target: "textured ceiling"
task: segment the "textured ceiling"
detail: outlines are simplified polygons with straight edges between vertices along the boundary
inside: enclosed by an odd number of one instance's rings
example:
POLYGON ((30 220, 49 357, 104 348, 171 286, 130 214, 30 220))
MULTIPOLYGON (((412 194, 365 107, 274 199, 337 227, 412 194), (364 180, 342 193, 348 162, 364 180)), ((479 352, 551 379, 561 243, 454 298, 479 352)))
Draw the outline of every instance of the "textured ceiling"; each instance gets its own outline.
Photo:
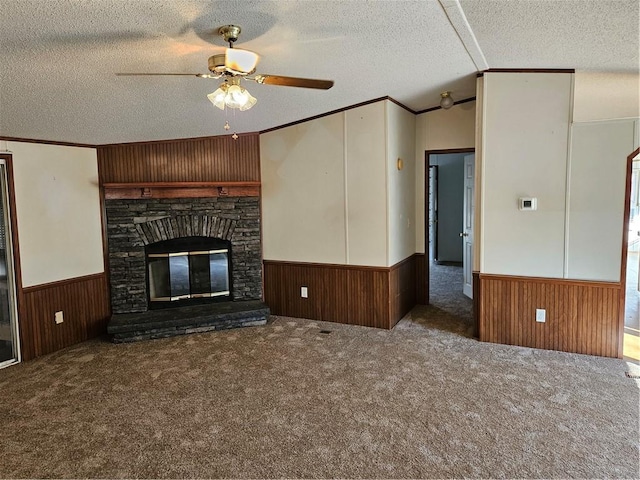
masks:
POLYGON ((222 128, 226 118, 237 132, 258 131, 387 95, 417 111, 438 105, 440 91, 451 90, 455 99, 474 97, 476 65, 483 52, 489 67, 542 67, 638 71, 638 1, 569 0, 540 2, 534 0, 462 1, 461 11, 455 0, 396 0, 292 1, 100 0, 0 0, 0 136, 96 144, 217 135, 226 133, 222 128), (237 45, 261 54, 258 73, 287 75, 335 80, 335 86, 328 91, 246 84, 259 103, 249 111, 224 113, 211 105, 206 97, 221 81, 184 77, 116 77, 115 72, 166 72, 207 73, 207 57, 223 51, 224 43, 214 32, 224 24, 239 24, 243 30, 237 45))
POLYGON ((583 70, 638 72, 639 64, 639 49, 640 1, 634 0, 460 0, 460 4, 491 68, 573 68, 583 70))

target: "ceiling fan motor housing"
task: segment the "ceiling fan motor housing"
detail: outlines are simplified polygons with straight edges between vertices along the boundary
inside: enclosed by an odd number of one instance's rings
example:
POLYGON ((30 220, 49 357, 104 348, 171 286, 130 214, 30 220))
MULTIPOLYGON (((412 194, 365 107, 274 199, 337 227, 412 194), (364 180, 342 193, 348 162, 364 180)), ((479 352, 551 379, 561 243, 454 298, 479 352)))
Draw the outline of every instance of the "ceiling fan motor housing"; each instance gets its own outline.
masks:
POLYGON ((225 54, 217 54, 209 57, 208 62, 208 67, 209 71, 216 74, 220 74, 224 73, 226 69, 225 66, 226 57, 225 54))

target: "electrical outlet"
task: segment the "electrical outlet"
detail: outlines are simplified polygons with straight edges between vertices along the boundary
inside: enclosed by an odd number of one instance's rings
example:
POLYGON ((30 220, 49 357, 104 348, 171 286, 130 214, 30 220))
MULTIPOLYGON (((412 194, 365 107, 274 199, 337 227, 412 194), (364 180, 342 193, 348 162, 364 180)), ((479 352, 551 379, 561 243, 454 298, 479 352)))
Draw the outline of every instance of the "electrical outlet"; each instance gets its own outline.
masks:
POLYGON ((60 324, 63 323, 64 320, 63 315, 63 311, 57 311, 59 312, 55 312, 55 317, 54 315, 55 322, 56 324, 60 324))
POLYGON ((308 298, 308 288, 306 286, 302 286, 301 289, 300 293, 302 298, 308 298))
POLYGON ((536 309, 536 322, 543 323, 546 321, 546 310, 544 309, 536 309))

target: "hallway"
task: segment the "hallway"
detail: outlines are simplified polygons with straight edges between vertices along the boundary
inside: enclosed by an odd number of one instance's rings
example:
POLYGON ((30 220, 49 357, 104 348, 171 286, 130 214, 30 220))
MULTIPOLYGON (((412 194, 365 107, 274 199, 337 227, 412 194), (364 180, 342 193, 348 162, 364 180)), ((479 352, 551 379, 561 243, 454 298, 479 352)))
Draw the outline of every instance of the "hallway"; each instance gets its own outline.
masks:
POLYGON ((460 333, 470 337, 474 336, 473 301, 463 294, 463 271, 461 266, 451 265, 440 265, 432 263, 430 269, 430 305, 425 308, 439 311, 436 316, 440 322, 460 333))

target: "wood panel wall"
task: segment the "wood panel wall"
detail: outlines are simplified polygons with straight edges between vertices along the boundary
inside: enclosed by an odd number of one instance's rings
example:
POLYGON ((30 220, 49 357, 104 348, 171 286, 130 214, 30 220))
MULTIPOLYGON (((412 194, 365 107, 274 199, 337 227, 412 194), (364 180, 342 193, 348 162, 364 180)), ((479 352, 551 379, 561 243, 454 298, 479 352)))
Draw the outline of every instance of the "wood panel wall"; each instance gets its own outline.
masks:
POLYGON ((101 185, 107 183, 191 182, 239 182, 260 181, 259 134, 249 134, 240 136, 235 140, 228 135, 202 138, 99 146, 97 150, 98 166, 101 185))
POLYGON ((416 256, 414 255, 397 264, 389 270, 389 291, 390 301, 389 328, 391 328, 407 313, 416 305, 417 288, 416 277, 417 270, 416 265, 416 256))
POLYGON ((415 287, 416 303, 420 305, 429 305, 429 271, 426 254, 422 253, 416 253, 414 256, 414 260, 416 271, 416 280, 415 287))
POLYGON ((480 274, 479 295, 479 339, 483 341, 585 354, 622 358, 622 349, 619 343, 624 317, 620 300, 623 288, 622 284, 556 279, 516 277, 480 274), (537 308, 546 309, 546 323, 539 323, 534 320, 537 308))
POLYGON ((22 289, 18 296, 19 322, 21 343, 22 359, 26 361, 106 333, 106 326, 111 314, 106 273, 91 275, 22 289), (55 324, 54 317, 56 311, 63 311, 64 321, 60 324, 55 324))
POLYGON ((272 314, 388 329, 392 328, 415 304, 416 292, 416 261, 414 255, 391 267, 371 267, 270 261, 264 260, 264 293, 265 301, 271 310, 272 314), (308 287, 308 298, 301 298, 300 293, 302 285, 308 287))
POLYGON ((474 325, 473 336, 477 338, 479 335, 480 302, 481 296, 481 289, 480 274, 476 271, 472 271, 472 299, 473 303, 472 308, 473 321, 474 325))

